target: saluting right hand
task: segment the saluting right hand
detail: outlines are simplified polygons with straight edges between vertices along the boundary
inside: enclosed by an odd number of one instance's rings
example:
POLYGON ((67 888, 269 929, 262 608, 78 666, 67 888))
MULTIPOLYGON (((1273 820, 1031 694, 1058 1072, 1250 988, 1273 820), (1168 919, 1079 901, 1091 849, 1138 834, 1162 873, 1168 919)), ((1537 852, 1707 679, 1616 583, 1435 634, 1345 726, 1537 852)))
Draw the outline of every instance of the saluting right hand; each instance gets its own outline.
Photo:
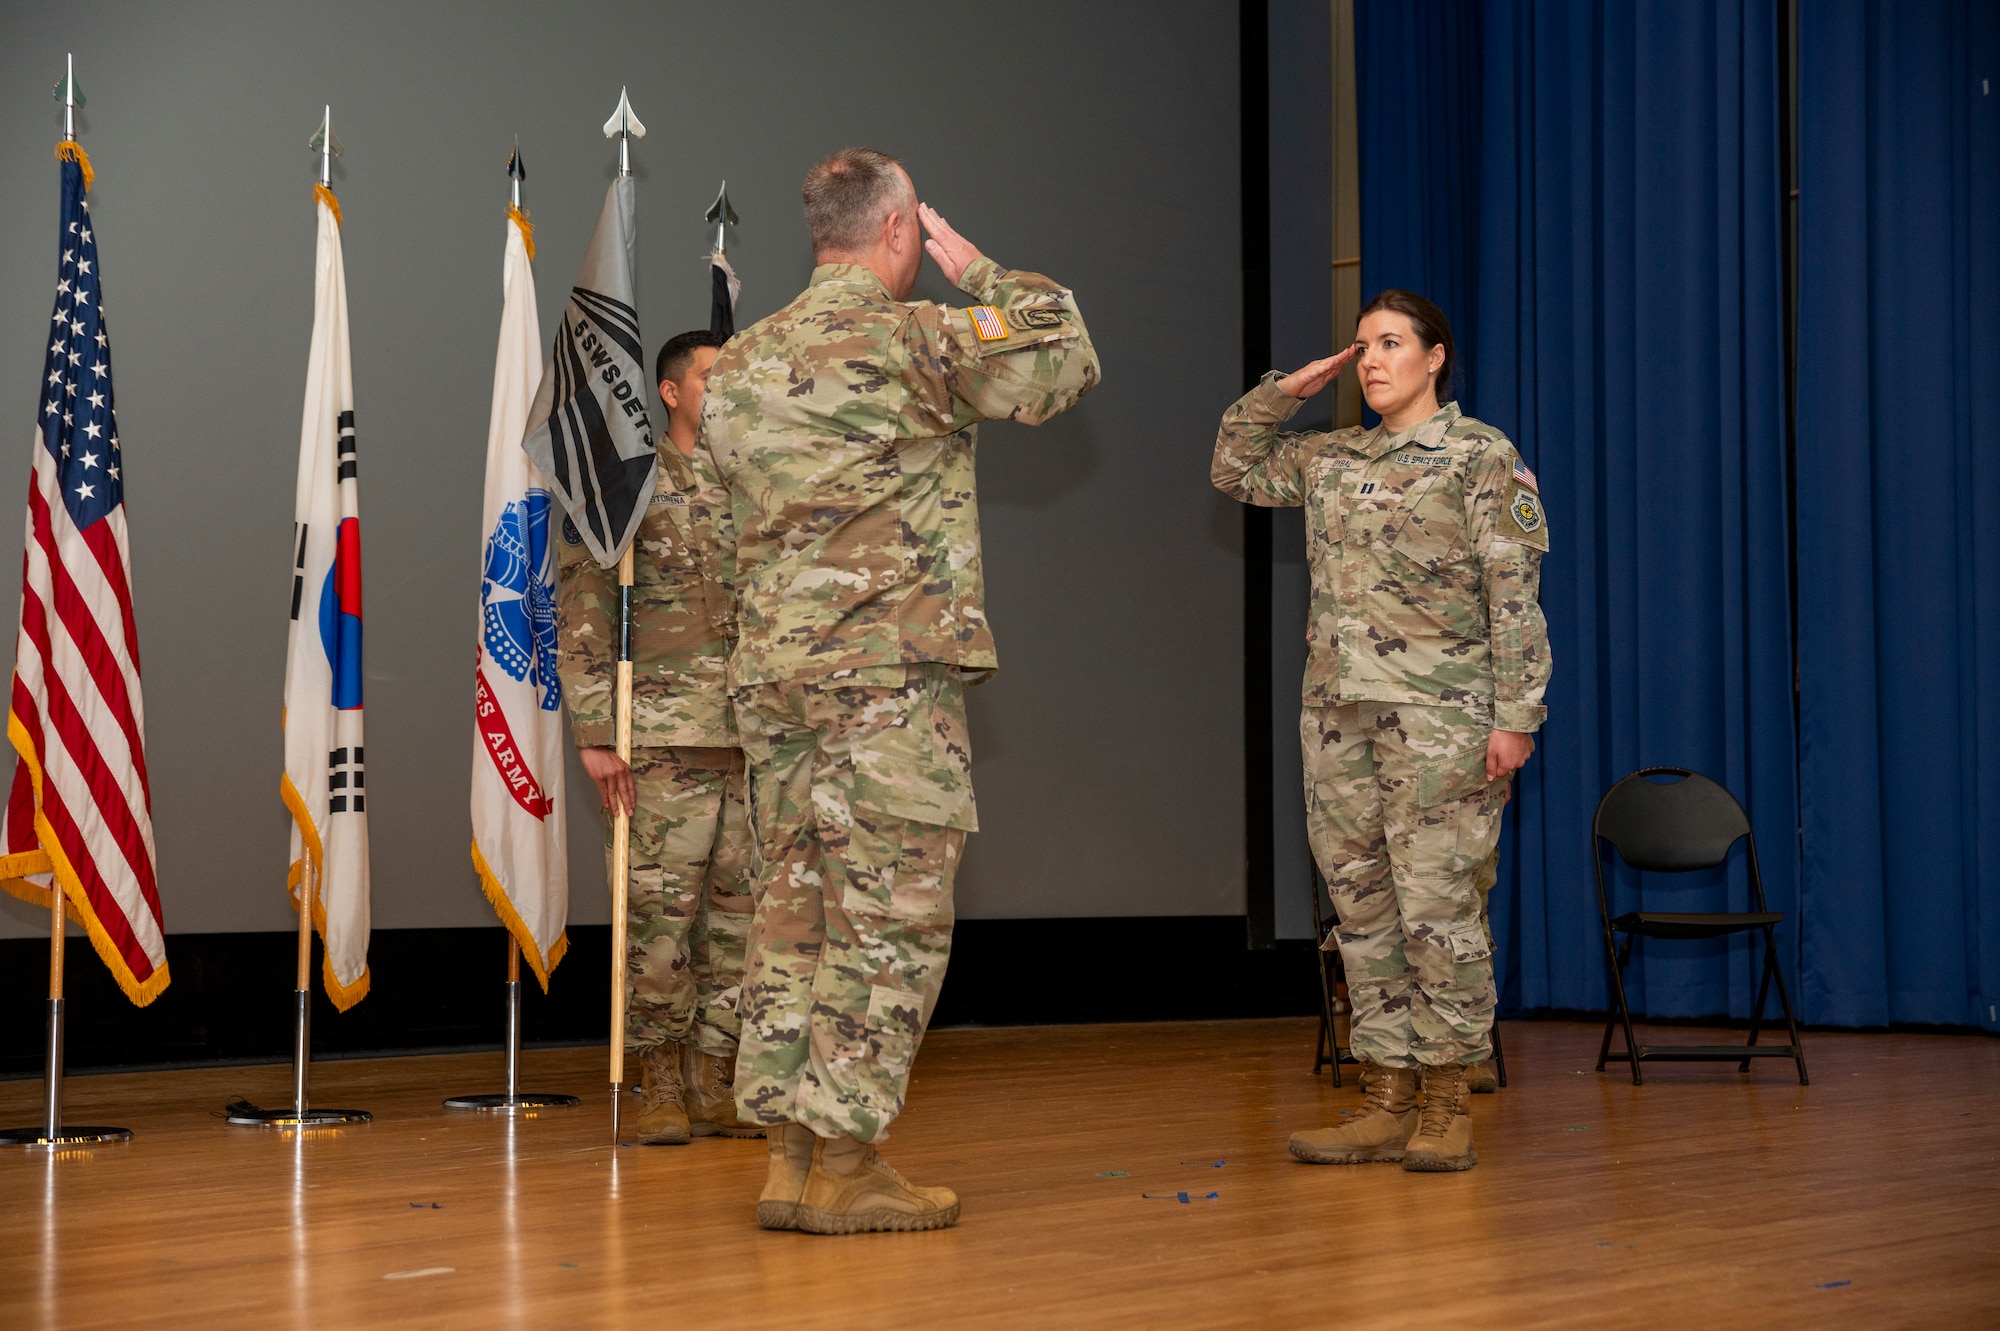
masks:
POLYGON ((957 286, 965 269, 982 256, 978 248, 954 230, 939 213, 927 204, 919 204, 918 216, 926 234, 925 249, 942 271, 947 280, 957 286))
POLYGON ((1359 353, 1360 345, 1356 343, 1329 357, 1314 361, 1297 371, 1278 380, 1276 384, 1279 390, 1294 398, 1305 399, 1314 396, 1335 379, 1343 368, 1359 353))

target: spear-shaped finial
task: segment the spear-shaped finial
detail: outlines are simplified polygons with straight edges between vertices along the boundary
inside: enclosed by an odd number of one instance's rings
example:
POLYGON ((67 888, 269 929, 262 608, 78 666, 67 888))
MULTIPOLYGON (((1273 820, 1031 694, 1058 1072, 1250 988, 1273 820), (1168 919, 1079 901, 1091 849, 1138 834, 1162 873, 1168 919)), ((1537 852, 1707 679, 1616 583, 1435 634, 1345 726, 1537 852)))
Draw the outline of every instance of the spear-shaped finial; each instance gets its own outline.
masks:
POLYGON ((513 150, 507 162, 507 173, 510 179, 511 204, 516 208, 520 207, 520 187, 526 176, 525 167, 520 151, 517 134, 513 150))
POLYGON ((727 252, 727 227, 737 224, 739 220, 730 203, 725 179, 714 202, 704 214, 705 220, 715 226, 713 252, 719 254, 727 252))
POLYGON ((625 88, 621 86, 620 100, 610 119, 604 124, 603 131, 606 138, 617 138, 619 147, 619 174, 621 178, 630 176, 628 144, 630 140, 645 137, 646 128, 633 111, 625 88))
POLYGON ((86 98, 74 80, 73 53, 66 57, 66 74, 53 89, 52 96, 63 104, 64 116, 63 135, 64 141, 75 142, 74 110, 86 104, 86 98))
POLYGON ((330 189, 331 181, 331 161, 333 157, 344 156, 343 147, 331 128, 330 119, 330 105, 324 109, 322 124, 309 142, 309 150, 321 156, 320 184, 330 189))

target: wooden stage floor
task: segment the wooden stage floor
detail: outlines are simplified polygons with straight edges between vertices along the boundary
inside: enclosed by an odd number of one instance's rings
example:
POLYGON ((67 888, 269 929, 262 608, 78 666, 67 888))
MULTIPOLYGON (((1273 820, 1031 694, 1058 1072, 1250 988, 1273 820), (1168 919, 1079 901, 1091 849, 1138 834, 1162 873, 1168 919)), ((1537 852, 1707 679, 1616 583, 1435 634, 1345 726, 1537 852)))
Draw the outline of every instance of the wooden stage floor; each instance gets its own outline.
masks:
MULTIPOLYGON (((949 1183, 963 1196, 964 1221, 951 1232, 833 1238, 759 1232, 752 1217, 765 1159, 762 1142, 705 1139, 680 1148, 610 1148, 599 1050, 530 1051, 528 1088, 585 1094, 585 1107, 513 1119, 443 1110, 443 1095, 494 1089, 495 1054, 323 1063, 315 1071, 319 1103, 374 1109, 374 1124, 304 1135, 229 1126, 211 1115, 233 1094, 280 1104, 289 1078, 280 1066, 71 1078, 70 1121, 129 1125, 133 1142, 88 1150, 0 1152, 0 1327, 63 1327, 915 1327, 1666 1326, 1990 1326, 2000 1322, 2000 1040, 1969 1036, 1819 1035, 1807 1043, 1815 1085, 1798 1088, 1789 1064, 1651 1066, 1646 1087, 1592 1072, 1598 1029, 1569 1023, 1510 1023, 1513 1086, 1474 1106, 1482 1164, 1465 1175, 1410 1175, 1393 1166, 1311 1167, 1287 1156, 1286 1134, 1355 1105, 1359 1093, 1308 1075, 1312 1022, 1285 1021, 939 1031, 926 1043, 910 1105, 887 1152, 916 1181, 949 1183)), ((37 1121, 39 1082, 0 1083, 0 1123, 37 1121)))

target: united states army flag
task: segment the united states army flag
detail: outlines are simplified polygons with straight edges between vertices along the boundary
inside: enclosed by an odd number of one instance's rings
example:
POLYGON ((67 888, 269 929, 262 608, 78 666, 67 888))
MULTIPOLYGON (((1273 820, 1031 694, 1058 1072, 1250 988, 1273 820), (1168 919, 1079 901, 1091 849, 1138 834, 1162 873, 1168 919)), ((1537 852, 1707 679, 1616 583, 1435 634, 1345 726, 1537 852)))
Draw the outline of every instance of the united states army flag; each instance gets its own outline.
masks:
POLYGON ((521 447, 542 364, 528 225, 524 215, 510 208, 503 268, 503 306, 488 439, 483 518, 483 570, 475 660, 475 731, 471 801, 473 861, 488 897, 546 991, 549 974, 566 950, 567 858, 562 795, 564 734, 557 642, 551 519, 561 523, 547 482, 521 447))
POLYGON ((355 420, 339 209, 331 190, 315 185, 318 222, 314 317, 307 373, 296 495, 290 623, 285 686, 283 799, 292 816, 290 884, 295 907, 309 894, 324 950, 323 984, 335 1007, 345 1010, 367 994, 370 905, 363 729, 362 591, 355 420))

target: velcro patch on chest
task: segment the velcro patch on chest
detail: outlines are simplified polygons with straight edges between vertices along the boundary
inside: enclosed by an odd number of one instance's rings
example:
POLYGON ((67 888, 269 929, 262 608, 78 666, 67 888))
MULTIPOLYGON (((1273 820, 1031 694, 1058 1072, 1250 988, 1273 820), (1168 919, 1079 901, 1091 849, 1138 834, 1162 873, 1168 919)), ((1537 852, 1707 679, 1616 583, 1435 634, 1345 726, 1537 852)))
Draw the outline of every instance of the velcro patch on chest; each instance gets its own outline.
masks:
POLYGON ((975 334, 981 342, 1002 341, 1011 335, 1008 326, 997 307, 989 305, 969 307, 968 311, 975 334))

